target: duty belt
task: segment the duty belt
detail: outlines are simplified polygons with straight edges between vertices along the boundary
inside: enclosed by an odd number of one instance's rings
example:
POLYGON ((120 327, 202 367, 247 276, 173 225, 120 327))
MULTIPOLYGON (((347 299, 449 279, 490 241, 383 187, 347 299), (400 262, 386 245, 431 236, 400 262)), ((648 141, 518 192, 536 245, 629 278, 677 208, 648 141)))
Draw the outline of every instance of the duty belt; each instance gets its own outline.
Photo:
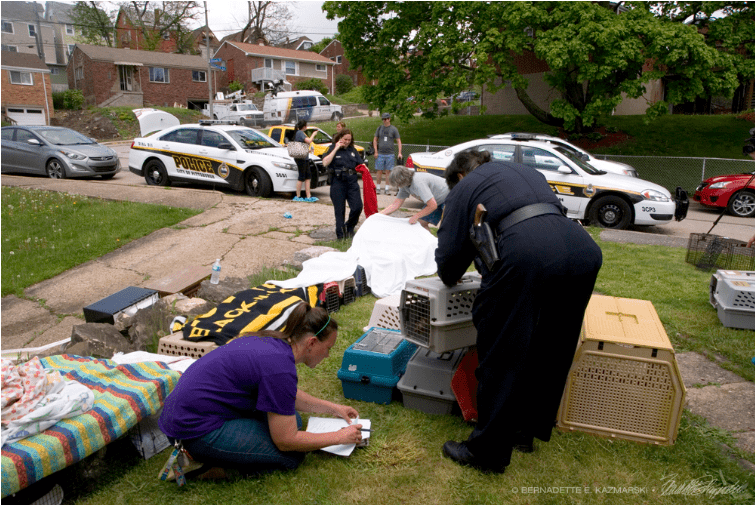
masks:
POLYGON ((509 228, 525 220, 542 215, 551 214, 564 215, 561 209, 556 205, 549 203, 536 203, 519 208, 500 220, 496 227, 496 231, 498 235, 501 235, 505 229, 509 228))

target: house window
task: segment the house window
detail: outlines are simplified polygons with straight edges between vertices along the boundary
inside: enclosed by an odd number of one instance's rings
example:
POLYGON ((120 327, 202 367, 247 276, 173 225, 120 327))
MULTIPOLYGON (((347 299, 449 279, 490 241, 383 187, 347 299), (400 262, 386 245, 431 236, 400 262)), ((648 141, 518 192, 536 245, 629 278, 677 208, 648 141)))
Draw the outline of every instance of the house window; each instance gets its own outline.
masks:
POLYGON ((170 39, 170 33, 168 32, 164 32, 162 35, 163 40, 167 40, 166 41, 170 39))
POLYGON ((265 58, 264 63, 264 67, 267 68, 273 68, 273 60, 268 58, 265 58))
POLYGON ((18 46, 13 46, 2 44, 2 46, 1 50, 4 51, 14 52, 18 52, 17 47, 18 46))
POLYGON ((337 58, 335 59, 336 63, 341 64, 342 62, 342 56, 340 55, 335 57, 337 58))
POLYGON ((285 73, 288 75, 296 75, 296 62, 294 61, 286 61, 285 64, 285 73))
POLYGON ((29 85, 33 85, 33 80, 31 72, 9 71, 10 77, 10 81, 12 84, 29 85))
POLYGON ((30 37, 36 37, 36 29, 35 25, 31 24, 29 24, 28 27, 28 32, 30 37))
POLYGON ((149 78, 150 82, 163 83, 169 83, 169 69, 156 67, 149 67, 149 78))
POLYGON ((75 35, 74 25, 66 24, 65 28, 67 36, 68 35, 75 35))
POLYGON ((195 82, 206 82, 206 72, 204 71, 198 71, 194 70, 196 71, 192 71, 192 80, 195 82))
POLYGON ((323 64, 316 64, 316 70, 321 72, 325 72, 326 70, 326 66, 323 64))
POLYGON ((310 42, 304 42, 302 45, 302 50, 308 50, 312 47, 312 43, 310 42))
POLYGON ((77 67, 75 70, 75 78, 78 80, 83 80, 84 78, 84 70, 82 65, 81 67, 77 67))
POLYGON ((75 44, 70 44, 66 47, 68 47, 68 55, 71 55, 73 53, 75 46, 75 44))
POLYGON ((1 31, 4 33, 14 33, 13 27, 13 23, 8 21, 2 21, 2 26, 1 31))
POLYGON ((50 71, 52 75, 59 75, 60 73, 60 69, 57 67, 50 67, 50 71))

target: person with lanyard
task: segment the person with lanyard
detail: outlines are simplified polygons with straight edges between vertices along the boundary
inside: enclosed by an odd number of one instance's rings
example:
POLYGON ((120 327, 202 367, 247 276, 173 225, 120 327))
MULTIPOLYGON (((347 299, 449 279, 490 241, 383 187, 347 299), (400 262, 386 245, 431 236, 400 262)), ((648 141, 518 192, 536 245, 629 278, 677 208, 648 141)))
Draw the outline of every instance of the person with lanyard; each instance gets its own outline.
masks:
POLYGON ((489 472, 502 473, 510 462, 512 451, 533 452, 533 438, 549 441, 579 336, 583 319, 602 261, 602 251, 581 225, 565 217, 562 206, 543 175, 529 167, 518 163, 491 161, 488 152, 467 151, 457 154, 445 173, 449 189, 443 220, 438 230, 438 247, 435 254, 439 277, 447 286, 455 285, 473 261, 483 278, 472 307, 479 364, 475 374, 478 380, 477 396, 478 422, 466 442, 447 441, 442 452, 455 462, 489 472), (486 220, 493 232, 492 236, 473 227, 478 213, 487 210, 486 220))
POLYGON ((386 186, 384 190, 384 194, 389 194, 391 190, 390 184, 388 176, 396 161, 394 154, 394 142, 398 143, 398 155, 399 163, 403 163, 402 150, 402 144, 397 127, 391 125, 391 116, 388 112, 381 115, 382 125, 377 128, 373 141, 374 153, 376 157, 375 164, 375 169, 377 172, 377 193, 379 194, 381 190, 382 177, 386 175, 386 186))
POLYGON ((334 208, 337 239, 352 238, 353 234, 363 208, 363 204, 359 184, 359 177, 355 169, 359 165, 364 164, 364 161, 356 150, 353 143, 353 135, 350 129, 345 129, 336 134, 333 143, 322 156, 323 164, 332 175, 332 181, 330 185, 330 195, 334 208), (346 201, 350 209, 348 220, 345 220, 346 201))
MULTIPOLYGON (((295 159, 299 174, 297 182, 295 195, 292 201, 303 202, 315 202, 320 199, 311 195, 311 175, 309 159, 304 159, 295 159), (300 194, 303 183, 304 185, 306 197, 301 197, 300 194)), ((303 143, 310 145, 319 131, 315 129, 310 137, 307 137, 303 130, 307 128, 307 121, 303 119, 298 121, 295 127, 295 133, 293 141, 303 143)))
POLYGON ((196 477, 208 472, 222 478, 226 470, 237 471, 244 475, 257 474, 280 470, 294 470, 304 461, 305 453, 333 445, 358 443, 362 440, 361 425, 354 423, 336 432, 315 434, 303 431, 300 411, 333 415, 349 422, 358 418, 358 413, 354 408, 318 398, 298 389, 296 365, 301 364, 314 368, 327 357, 337 338, 338 325, 323 308, 311 308, 305 301, 295 306, 283 331, 262 331, 239 337, 205 355, 190 365, 166 399, 158 427, 173 441, 178 440, 191 457, 205 466, 192 472, 196 477))
POLYGON ((409 218, 409 224, 414 224, 418 222, 428 231, 430 224, 437 226, 442 216, 445 201, 449 191, 447 184, 444 180, 434 175, 424 172, 417 172, 402 165, 397 165, 391 170, 389 178, 390 184, 399 189, 397 197, 392 204, 380 212, 388 216, 399 209, 410 195, 423 201, 424 207, 409 218))

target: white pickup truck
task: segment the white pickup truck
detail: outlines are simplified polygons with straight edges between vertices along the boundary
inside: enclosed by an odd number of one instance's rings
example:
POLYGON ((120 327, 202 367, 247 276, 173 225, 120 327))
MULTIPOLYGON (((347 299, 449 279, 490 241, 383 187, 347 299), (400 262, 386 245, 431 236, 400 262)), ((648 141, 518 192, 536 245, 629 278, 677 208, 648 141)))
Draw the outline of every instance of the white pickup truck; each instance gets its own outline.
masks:
POLYGON ((231 121, 246 126, 263 126, 263 112, 258 110, 251 100, 235 101, 224 100, 213 102, 213 110, 212 117, 210 117, 209 106, 206 104, 203 110, 203 114, 211 119, 231 121))

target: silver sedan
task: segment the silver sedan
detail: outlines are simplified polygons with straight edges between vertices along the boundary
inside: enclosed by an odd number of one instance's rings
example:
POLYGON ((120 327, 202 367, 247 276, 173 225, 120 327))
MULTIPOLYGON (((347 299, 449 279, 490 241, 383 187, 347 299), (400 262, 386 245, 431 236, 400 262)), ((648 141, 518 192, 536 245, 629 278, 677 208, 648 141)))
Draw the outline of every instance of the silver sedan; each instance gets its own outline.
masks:
POLYGON ((55 178, 99 176, 103 179, 111 179, 121 168, 117 154, 111 149, 71 129, 51 126, 9 126, 1 128, 2 158, 1 173, 25 173, 45 175, 55 178))

